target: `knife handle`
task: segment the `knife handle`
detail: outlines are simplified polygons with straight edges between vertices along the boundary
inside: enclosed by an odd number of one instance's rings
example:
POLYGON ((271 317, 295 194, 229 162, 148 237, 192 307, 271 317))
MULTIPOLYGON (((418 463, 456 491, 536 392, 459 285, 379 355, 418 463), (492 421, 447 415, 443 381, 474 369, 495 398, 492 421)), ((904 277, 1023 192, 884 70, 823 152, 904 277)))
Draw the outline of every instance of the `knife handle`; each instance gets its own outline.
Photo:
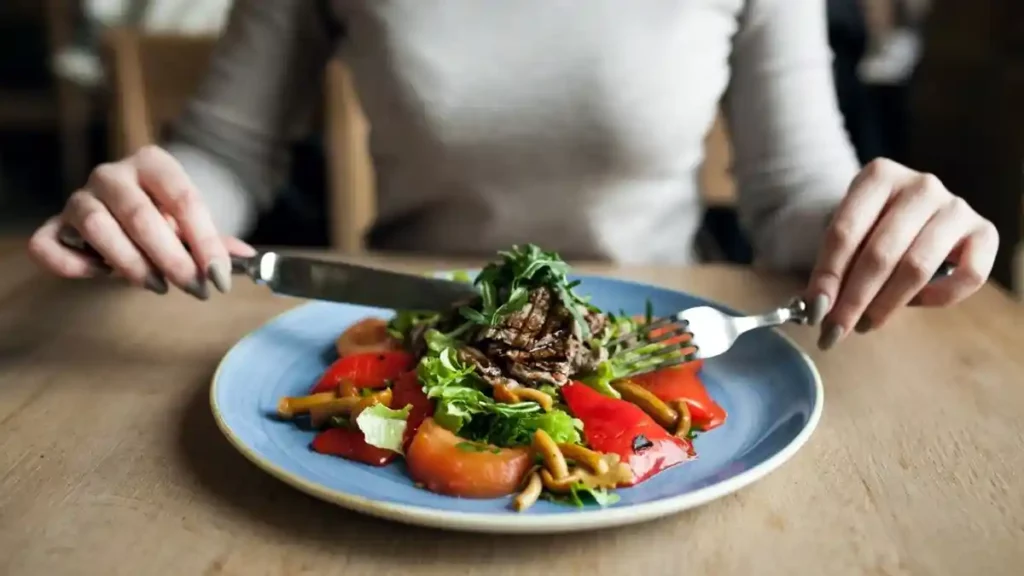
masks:
MULTIPOLYGON (((78 253, 83 256, 101 263, 105 262, 104 257, 87 242, 76 229, 69 226, 63 226, 58 232, 58 239, 61 245, 78 253)), ((249 257, 231 255, 232 274, 252 277, 259 258, 259 254, 249 257)), ((191 256, 191 251, 187 243, 182 244, 191 256)))

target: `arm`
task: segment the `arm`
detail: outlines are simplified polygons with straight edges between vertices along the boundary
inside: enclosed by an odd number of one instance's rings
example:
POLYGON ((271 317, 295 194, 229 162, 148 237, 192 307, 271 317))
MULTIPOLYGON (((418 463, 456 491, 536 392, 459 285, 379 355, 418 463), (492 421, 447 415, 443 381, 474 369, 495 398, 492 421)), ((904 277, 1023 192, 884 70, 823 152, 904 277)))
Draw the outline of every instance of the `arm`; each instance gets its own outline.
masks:
POLYGON ((167 148, 181 163, 206 202, 218 227, 223 234, 240 235, 248 232, 255 222, 259 210, 271 206, 274 191, 286 173, 288 140, 309 116, 316 96, 320 94, 323 71, 333 47, 316 2, 309 0, 235 0, 227 27, 217 47, 206 79, 175 125, 167 148))
POLYGON ((771 268, 809 270, 813 264, 831 214, 838 205, 859 167, 846 133, 836 99, 831 66, 831 53, 827 42, 825 0, 748 0, 734 44, 731 62, 732 77, 724 102, 734 149, 734 173, 738 185, 740 217, 752 238, 758 263, 771 268))

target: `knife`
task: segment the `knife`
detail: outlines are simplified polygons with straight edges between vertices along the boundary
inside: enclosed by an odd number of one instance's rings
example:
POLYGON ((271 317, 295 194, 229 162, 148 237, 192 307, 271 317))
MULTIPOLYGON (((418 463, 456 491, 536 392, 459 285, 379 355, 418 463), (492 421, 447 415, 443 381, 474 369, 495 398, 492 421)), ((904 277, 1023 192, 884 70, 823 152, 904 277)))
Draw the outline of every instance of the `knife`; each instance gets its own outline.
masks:
MULTIPOLYGON (((301 298, 339 302, 396 310, 447 311, 457 304, 479 296, 475 287, 468 283, 389 271, 352 264, 270 251, 262 251, 251 257, 231 256, 233 274, 247 276, 257 284, 264 285, 277 294, 301 298)), ((90 258, 102 260, 101 255, 72 228, 64 227, 58 236, 63 245, 90 258)))

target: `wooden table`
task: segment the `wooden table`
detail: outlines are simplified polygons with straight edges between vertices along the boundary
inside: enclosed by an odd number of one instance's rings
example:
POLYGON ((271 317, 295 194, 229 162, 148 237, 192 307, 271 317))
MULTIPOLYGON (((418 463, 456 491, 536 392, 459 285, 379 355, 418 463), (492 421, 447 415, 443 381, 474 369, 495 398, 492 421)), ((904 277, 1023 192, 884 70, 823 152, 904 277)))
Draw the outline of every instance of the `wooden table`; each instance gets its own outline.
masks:
MULTIPOLYGON (((272 297, 249 285, 203 304, 178 294, 161 297, 107 283, 63 282, 33 273, 24 256, 0 256, 0 465, 0 574, 15 576, 49 574, 425 575, 526 574, 764 574, 771 575, 1022 574, 1024 549, 1024 311, 995 288, 987 288, 961 307, 943 311, 909 310, 877 335, 854 337, 827 355, 812 351, 826 382, 827 400, 822 422, 807 446, 777 472, 734 495, 675 517, 627 528, 556 537, 492 537, 418 529, 363 517, 309 498, 266 475, 233 450, 215 427, 208 405, 208 382, 220 358, 242 335, 296 302, 272 297)), ((793 280, 715 267, 684 270, 608 270, 612 274, 688 290, 748 310, 778 303, 798 288, 793 280)), ((795 326, 789 332, 810 351, 814 334, 795 326)))

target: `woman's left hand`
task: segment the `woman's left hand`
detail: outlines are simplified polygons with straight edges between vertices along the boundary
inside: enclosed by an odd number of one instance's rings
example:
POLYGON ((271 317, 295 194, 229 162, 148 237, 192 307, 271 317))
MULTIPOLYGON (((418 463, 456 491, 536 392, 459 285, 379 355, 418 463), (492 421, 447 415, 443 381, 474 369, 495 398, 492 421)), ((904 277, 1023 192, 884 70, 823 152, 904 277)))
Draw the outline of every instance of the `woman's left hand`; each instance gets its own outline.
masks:
POLYGON ((854 179, 847 194, 834 215, 818 257, 806 295, 811 303, 812 322, 823 325, 818 347, 828 350, 853 330, 861 333, 881 327, 897 310, 910 303, 926 306, 947 306, 963 300, 981 287, 991 272, 999 242, 998 232, 993 224, 976 213, 964 200, 948 191, 935 175, 917 172, 890 160, 878 159, 868 164, 854 179), (929 284, 930 279, 947 259, 957 267, 949 277, 929 284))

